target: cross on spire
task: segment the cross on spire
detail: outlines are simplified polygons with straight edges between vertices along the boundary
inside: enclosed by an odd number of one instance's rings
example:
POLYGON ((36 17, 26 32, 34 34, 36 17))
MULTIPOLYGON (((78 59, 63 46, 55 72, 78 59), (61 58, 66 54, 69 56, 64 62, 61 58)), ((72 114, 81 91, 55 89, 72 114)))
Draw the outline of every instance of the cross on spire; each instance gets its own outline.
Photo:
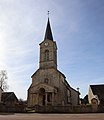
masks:
POLYGON ((48 11, 47 16, 48 14, 48 19, 49 17, 50 11, 48 11))
POLYGON ((49 10, 47 14, 48 16, 48 20, 46 30, 44 40, 48 39, 53 41, 53 38, 51 29, 49 17, 49 10))

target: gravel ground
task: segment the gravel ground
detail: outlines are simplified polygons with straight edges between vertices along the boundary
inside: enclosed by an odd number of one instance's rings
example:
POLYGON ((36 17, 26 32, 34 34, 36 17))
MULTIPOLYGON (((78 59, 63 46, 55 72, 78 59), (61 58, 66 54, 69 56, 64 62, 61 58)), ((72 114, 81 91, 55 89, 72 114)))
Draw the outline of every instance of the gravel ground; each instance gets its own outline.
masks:
POLYGON ((31 114, 0 114, 0 120, 104 120, 104 113, 89 114, 39 114, 33 113, 31 114))

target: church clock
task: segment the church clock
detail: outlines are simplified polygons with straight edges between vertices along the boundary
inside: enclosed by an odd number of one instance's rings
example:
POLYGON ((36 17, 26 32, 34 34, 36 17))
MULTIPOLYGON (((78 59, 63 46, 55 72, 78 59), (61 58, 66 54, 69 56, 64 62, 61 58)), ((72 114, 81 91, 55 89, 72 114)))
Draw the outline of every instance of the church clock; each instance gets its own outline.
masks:
POLYGON ((47 42, 43 45, 48 46, 48 43, 47 42))

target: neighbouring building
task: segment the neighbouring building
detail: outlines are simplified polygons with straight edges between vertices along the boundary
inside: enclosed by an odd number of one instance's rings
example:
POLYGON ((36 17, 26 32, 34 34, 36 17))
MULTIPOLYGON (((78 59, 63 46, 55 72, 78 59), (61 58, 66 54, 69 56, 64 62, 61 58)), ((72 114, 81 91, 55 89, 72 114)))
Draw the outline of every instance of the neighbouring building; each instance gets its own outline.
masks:
POLYGON ((13 107, 18 103, 18 99, 15 94, 14 92, 2 92, 1 101, 4 105, 9 107, 13 107))
POLYGON ((51 29, 49 17, 48 20, 45 35, 44 40, 39 44, 40 46, 40 56, 39 67, 35 73, 31 76, 32 80, 32 82, 28 90, 28 97, 27 99, 28 103, 28 107, 32 107, 37 105, 42 106, 59 106, 74 105, 78 105, 79 103, 79 92, 70 86, 66 79, 65 75, 57 69, 57 46, 56 41, 54 41, 51 29))
POLYGON ((81 105, 85 105, 89 104, 88 97, 88 96, 87 94, 84 98, 80 98, 80 103, 81 105))
POLYGON ((90 104, 94 104, 99 105, 99 104, 104 105, 104 84, 99 84, 101 85, 91 85, 89 86, 88 99, 90 104))

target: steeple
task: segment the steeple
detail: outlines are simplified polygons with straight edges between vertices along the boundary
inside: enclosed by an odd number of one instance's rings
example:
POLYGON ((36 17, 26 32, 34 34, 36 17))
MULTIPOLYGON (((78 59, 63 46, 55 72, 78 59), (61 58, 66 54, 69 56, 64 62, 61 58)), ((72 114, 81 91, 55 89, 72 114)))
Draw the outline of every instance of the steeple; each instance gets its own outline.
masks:
MULTIPOLYGON (((51 28, 49 19, 49 15, 48 17, 48 19, 46 29, 44 40, 39 44, 40 46, 40 57, 39 68, 43 69, 47 69, 52 68, 57 69, 57 47, 56 43, 53 39, 51 28)), ((47 13, 49 14, 49 12, 47 13)))
POLYGON ((48 39, 53 41, 53 38, 51 28, 49 18, 48 16, 48 20, 46 30, 44 40, 48 39))

